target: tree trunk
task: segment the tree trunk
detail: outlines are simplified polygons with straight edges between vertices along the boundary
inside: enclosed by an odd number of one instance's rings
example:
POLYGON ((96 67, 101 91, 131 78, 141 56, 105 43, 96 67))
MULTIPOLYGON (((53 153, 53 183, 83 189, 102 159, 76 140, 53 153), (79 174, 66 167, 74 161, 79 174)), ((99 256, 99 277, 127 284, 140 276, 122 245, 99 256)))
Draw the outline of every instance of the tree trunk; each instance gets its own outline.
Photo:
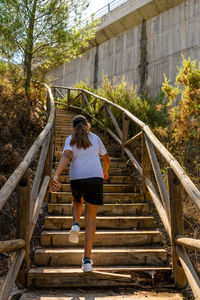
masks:
POLYGON ((27 35, 27 41, 26 46, 24 63, 25 79, 25 92, 28 104, 31 105, 30 99, 29 94, 30 96, 30 86, 32 74, 32 62, 33 54, 34 28, 36 11, 37 5, 37 1, 39 0, 34 0, 30 17, 29 21, 29 25, 27 35))

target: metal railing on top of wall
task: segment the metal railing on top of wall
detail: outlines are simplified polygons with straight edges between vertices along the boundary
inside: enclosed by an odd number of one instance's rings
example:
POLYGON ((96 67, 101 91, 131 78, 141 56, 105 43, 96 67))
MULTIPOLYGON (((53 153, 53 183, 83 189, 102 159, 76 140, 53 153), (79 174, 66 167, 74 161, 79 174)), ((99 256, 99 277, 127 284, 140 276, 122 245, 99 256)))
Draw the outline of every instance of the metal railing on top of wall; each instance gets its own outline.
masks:
POLYGON ((93 18, 95 20, 102 17, 118 7, 128 1, 129 0, 114 0, 112 1, 94 13, 89 17, 85 20, 83 21, 85 22, 89 21, 93 18))

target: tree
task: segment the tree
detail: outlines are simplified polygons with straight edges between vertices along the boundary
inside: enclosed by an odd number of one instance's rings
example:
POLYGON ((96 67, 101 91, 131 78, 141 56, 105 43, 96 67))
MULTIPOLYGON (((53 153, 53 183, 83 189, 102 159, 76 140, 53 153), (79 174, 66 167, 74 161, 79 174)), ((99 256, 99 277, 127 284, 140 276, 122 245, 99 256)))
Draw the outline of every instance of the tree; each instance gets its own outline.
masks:
POLYGON ((95 34, 97 22, 92 21, 83 25, 82 17, 85 9, 88 7, 88 0, 4 0, 0 0, 0 54, 4 57, 19 62, 23 65, 25 77, 25 85, 26 95, 28 96, 30 88, 30 83, 32 76, 33 65, 43 65, 43 70, 47 70, 73 58, 80 53, 81 49, 88 46, 89 40, 93 39, 95 34))

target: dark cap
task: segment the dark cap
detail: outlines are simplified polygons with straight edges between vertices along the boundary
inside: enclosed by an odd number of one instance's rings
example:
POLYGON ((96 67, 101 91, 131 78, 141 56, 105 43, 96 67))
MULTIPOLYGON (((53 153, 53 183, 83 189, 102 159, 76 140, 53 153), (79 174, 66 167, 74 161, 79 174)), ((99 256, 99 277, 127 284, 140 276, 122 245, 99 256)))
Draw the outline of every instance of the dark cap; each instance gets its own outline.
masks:
POLYGON ((87 121, 85 117, 82 115, 78 115, 74 118, 73 123, 73 127, 75 128, 79 123, 83 123, 83 125, 87 125, 87 121))

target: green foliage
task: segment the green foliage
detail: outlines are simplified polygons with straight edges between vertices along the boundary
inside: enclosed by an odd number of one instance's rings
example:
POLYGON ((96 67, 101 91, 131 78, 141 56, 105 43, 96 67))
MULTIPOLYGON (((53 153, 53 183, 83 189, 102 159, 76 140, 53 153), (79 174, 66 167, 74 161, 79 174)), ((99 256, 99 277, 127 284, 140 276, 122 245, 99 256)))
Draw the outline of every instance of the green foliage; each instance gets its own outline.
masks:
POLYGON ((12 64, 7 64, 4 62, 0 62, 0 139, 0 155, 1 159, 0 164, 0 168, 3 173, 13 172, 18 165, 24 153, 24 149, 28 150, 43 127, 46 117, 43 107, 46 102, 46 92, 40 85, 32 83, 30 91, 31 110, 29 111, 24 100, 25 96, 25 92, 23 87, 24 81, 23 70, 17 66, 12 64))
POLYGON ((169 113, 169 119, 171 127, 172 136, 174 137, 175 141, 181 144, 187 141, 194 140, 197 142, 199 141, 200 127, 200 63, 197 67, 196 61, 191 61, 190 58, 186 59, 183 57, 182 67, 178 68, 178 73, 176 77, 175 84, 171 85, 165 75, 165 81, 163 84, 162 89, 166 96, 169 100, 168 105, 170 106, 169 113))
MULTIPOLYGON (((105 98, 125 108, 129 111, 135 116, 142 121, 147 124, 152 128, 159 126, 164 126, 166 123, 167 110, 164 104, 164 94, 162 93, 154 99, 150 98, 144 99, 137 95, 137 86, 128 86, 124 76, 123 76, 119 82, 115 76, 112 81, 104 74, 103 75, 102 86, 95 90, 91 84, 86 83, 82 82, 76 83, 76 87, 85 89, 100 96, 105 98)), ((99 100, 95 100, 95 98, 89 95, 90 102, 91 104, 95 103, 94 110, 97 113, 102 108, 103 102, 99 100)), ((122 126, 122 113, 118 109, 111 107, 117 120, 119 125, 122 126)), ((135 126, 130 126, 130 134, 135 133, 135 126)), ((102 110, 98 116, 99 117, 104 118, 102 110)), ((107 125, 112 126, 112 122, 107 120, 107 125)))
POLYGON ((36 0, 2 0, 0 6, 0 56, 17 61, 17 63, 22 62, 27 79, 26 85, 30 86, 30 82, 32 67, 42 66, 42 72, 47 71, 52 68, 77 56, 83 48, 88 46, 88 41, 94 37, 96 29, 97 21, 92 21, 89 25, 88 23, 83 26, 82 18, 84 10, 88 7, 88 0, 36 0))

